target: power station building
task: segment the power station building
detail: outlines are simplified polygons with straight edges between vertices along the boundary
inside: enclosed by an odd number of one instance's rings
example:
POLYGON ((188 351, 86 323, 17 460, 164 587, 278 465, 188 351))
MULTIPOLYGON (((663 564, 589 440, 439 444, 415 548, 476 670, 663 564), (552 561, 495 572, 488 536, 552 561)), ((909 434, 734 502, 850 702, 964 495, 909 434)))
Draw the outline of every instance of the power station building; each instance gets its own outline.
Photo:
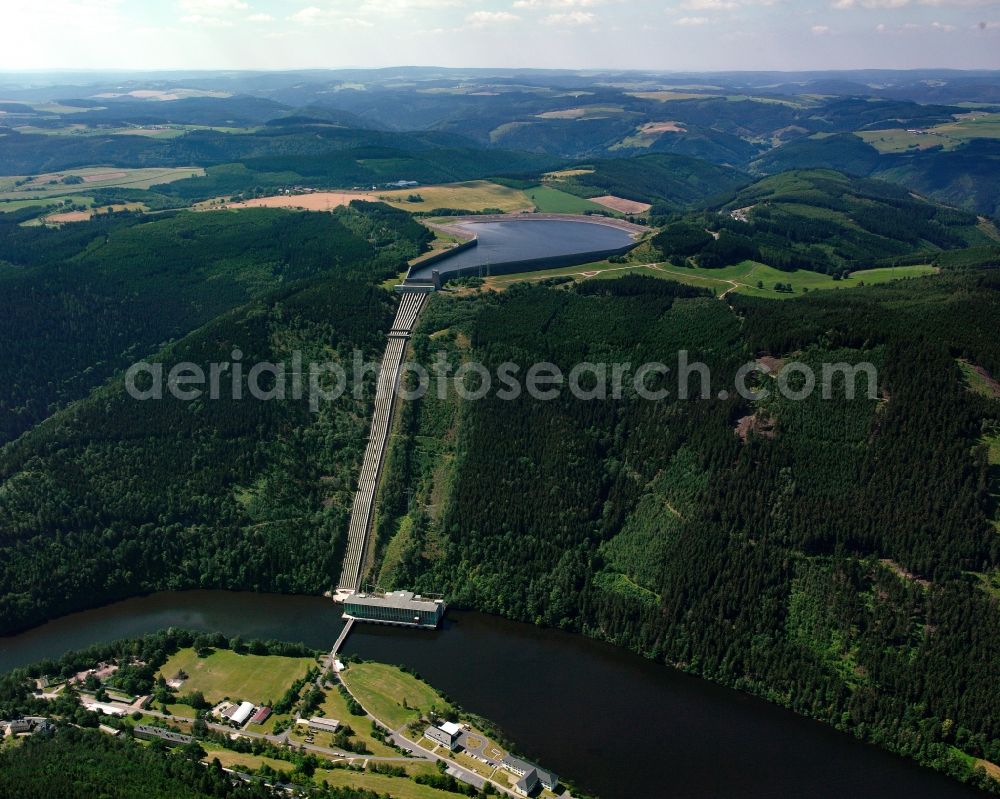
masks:
POLYGON ((344 600, 344 618, 377 623, 428 628, 437 628, 447 607, 442 599, 426 598, 409 591, 396 591, 383 594, 367 593, 353 593, 344 600))

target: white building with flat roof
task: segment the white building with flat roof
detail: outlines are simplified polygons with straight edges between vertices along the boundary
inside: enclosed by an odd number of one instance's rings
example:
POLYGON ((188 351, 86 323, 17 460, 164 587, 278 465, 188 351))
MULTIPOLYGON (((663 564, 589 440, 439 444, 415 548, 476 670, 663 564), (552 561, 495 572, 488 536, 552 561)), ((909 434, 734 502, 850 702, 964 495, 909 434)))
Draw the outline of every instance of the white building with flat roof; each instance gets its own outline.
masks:
POLYGON ((307 726, 310 731, 336 733, 340 726, 339 720, 322 717, 313 717, 308 719, 299 719, 296 724, 307 726))
POLYGON ((451 722, 445 722, 437 726, 430 726, 425 729, 424 736, 444 746, 451 751, 453 751, 457 743, 462 730, 461 725, 451 722))
POLYGON ((121 717, 125 716, 128 712, 126 708, 119 706, 96 701, 84 701, 83 704, 86 709, 93 712, 98 712, 107 715, 121 717))
POLYGON ((247 701, 243 701, 229 719, 238 726, 243 725, 251 716, 255 709, 255 705, 247 701))

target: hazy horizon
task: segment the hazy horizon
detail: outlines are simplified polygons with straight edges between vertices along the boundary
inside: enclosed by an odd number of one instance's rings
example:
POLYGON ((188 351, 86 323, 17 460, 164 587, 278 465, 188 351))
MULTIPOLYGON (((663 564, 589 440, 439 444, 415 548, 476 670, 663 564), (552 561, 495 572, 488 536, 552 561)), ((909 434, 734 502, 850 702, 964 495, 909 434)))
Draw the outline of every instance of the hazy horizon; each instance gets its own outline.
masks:
POLYGON ((500 69, 636 70, 682 72, 731 71, 818 71, 871 69, 942 69, 987 70, 1000 68, 1000 0, 669 0, 360 0, 53 0, 43 3, 14 0, 3 9, 4 28, 11 32, 0 59, 2 71, 130 71, 374 69, 400 65, 500 69))

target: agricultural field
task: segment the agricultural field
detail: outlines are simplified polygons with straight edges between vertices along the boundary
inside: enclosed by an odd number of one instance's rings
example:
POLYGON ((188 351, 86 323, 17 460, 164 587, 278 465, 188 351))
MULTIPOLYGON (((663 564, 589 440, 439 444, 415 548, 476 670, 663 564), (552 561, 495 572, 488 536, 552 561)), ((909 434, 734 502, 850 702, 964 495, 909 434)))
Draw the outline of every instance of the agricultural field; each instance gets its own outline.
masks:
POLYGON ((625 149, 650 148, 662 135, 670 133, 683 133, 687 130, 681 123, 669 121, 667 122, 653 122, 642 125, 632 134, 610 148, 613 151, 625 149))
POLYGON ((918 150, 924 150, 939 146, 947 150, 954 149, 973 139, 1000 139, 1000 114, 977 112, 972 112, 956 118, 953 122, 941 124, 915 132, 903 129, 894 129, 867 131, 860 131, 855 134, 883 153, 895 153, 918 150))
POLYGON ((398 728, 420 717, 421 712, 425 713, 434 707, 440 712, 446 711, 450 706, 430 685, 395 667, 380 663, 364 662, 352 664, 341 676, 344 682, 355 697, 372 715, 394 728, 398 728))
POLYGON ((938 135, 959 141, 966 141, 978 138, 1000 139, 1000 114, 992 113, 973 112, 957 118, 954 122, 943 124, 930 129, 938 135))
MULTIPOLYGON (((732 292, 775 299, 785 299, 798 296, 805 292, 817 290, 829 290, 884 283, 906 278, 933 274, 937 269, 928 265, 909 266, 863 270, 856 271, 840 281, 836 281, 829 275, 803 270, 784 272, 764 264, 748 261, 737 265, 716 269, 677 267, 666 264, 651 265, 649 273, 690 285, 711 289, 720 297, 732 292), (791 287, 791 291, 778 291, 775 286, 780 283, 791 287)), ((615 273, 608 273, 606 277, 614 277, 615 273)))
POLYGON ((407 211, 429 211, 440 208, 461 209, 472 211, 482 211, 488 209, 497 209, 505 213, 532 210, 533 204, 523 191, 506 187, 489 181, 471 181, 462 183, 416 187, 392 191, 378 191, 370 193, 370 199, 376 199, 407 211), (409 197, 420 197, 422 201, 412 202, 409 197))
POLYGON ((151 186, 204 175, 204 170, 197 167, 159 168, 143 168, 91 167, 27 176, 0 176, 0 209, 5 209, 5 201, 16 201, 46 199, 74 195, 82 190, 108 188, 149 189, 151 186))
POLYGON ((217 199, 195 204, 194 210, 220 210, 250 208, 279 208, 314 211, 327 211, 340 206, 345 206, 355 199, 364 200, 371 199, 371 195, 364 192, 326 192, 322 191, 302 194, 279 195, 260 197, 238 202, 229 202, 217 199))
POLYGON ((574 108, 548 111, 535 115, 540 119, 576 120, 605 118, 611 116, 622 114, 624 110, 623 106, 603 105, 593 105, 574 108))
POLYGON ((932 129, 925 133, 916 133, 901 129, 888 129, 886 130, 860 131, 854 134, 876 149, 883 154, 889 154, 918 151, 940 146, 946 149, 954 149, 960 142, 954 139, 935 133, 932 129))
POLYGON ((266 764, 277 771, 290 771, 294 768, 291 763, 266 756, 247 753, 241 753, 226 749, 216 744, 202 741, 201 746, 206 751, 205 762, 210 763, 215 759, 219 760, 223 768, 238 768, 242 770, 255 770, 266 764))
POLYGON ((529 211, 533 209, 532 201, 522 191, 505 187, 488 181, 473 181, 464 183, 421 186, 406 189, 387 191, 322 191, 297 194, 262 197, 234 203, 216 200, 200 203, 194 207, 200 210, 208 210, 256 207, 285 208, 315 211, 321 211, 348 204, 353 200, 380 201, 409 212, 426 212, 438 209, 458 209, 475 212, 493 209, 504 213, 529 211))
POLYGON ((652 206, 650 203, 641 202, 627 199, 613 195, 603 195, 591 198, 591 201, 605 208, 621 214, 642 214, 648 212, 652 206))
POLYGON ((599 211, 603 210, 600 204, 562 191, 551 186, 541 185, 525 190, 524 192, 534 204, 537 211, 543 213, 554 213, 581 214, 590 211, 599 211))
POLYGON ((241 655, 229 650, 216 650, 202 659, 193 648, 186 648, 172 655, 160 670, 160 674, 169 681, 182 671, 189 676, 178 691, 182 695, 201 690, 207 700, 213 704, 227 697, 261 704, 279 699, 296 679, 301 678, 314 663, 313 658, 295 658, 275 656, 241 655))
POLYGON ((9 213, 29 207, 38 207, 42 209, 50 208, 58 210, 61 205, 74 205, 88 207, 94 205, 94 197, 82 195, 68 195, 64 197, 46 199, 42 198, 34 199, 0 201, 0 213, 9 213))
POLYGON ((164 139, 178 138, 190 132, 199 131, 209 131, 234 135, 258 133, 263 129, 259 126, 251 127, 238 127, 211 125, 173 124, 102 126, 87 125, 82 123, 75 123, 56 128, 27 125, 17 126, 13 129, 22 134, 38 134, 54 136, 103 136, 112 135, 141 136, 149 138, 164 139))
POLYGON ((719 96, 718 95, 668 90, 662 90, 660 91, 628 92, 627 94, 638 99, 657 101, 663 103, 680 100, 707 99, 719 96))
MULTIPOLYGON (((314 778, 318 783, 326 782, 332 787, 346 787, 372 791, 381 796, 390 796, 394 799, 456 799, 458 794, 420 784, 410 779, 402 777, 395 777, 365 771, 361 772, 343 769, 317 769, 314 774, 314 778)), ((408 773, 437 773, 433 766, 406 766, 408 773)))
MULTIPOLYGON (((350 726, 354 731, 353 740, 362 741, 370 751, 372 756, 381 757, 396 757, 400 753, 371 736, 371 721, 366 717, 352 715, 348 708, 347 702, 336 687, 324 691, 325 699, 314 715, 337 720, 344 725, 350 726)), ((327 745, 329 734, 316 733, 316 740, 319 745, 327 745)), ((293 726, 290 731, 290 737, 295 740, 305 737, 303 733, 297 730, 293 726)))
POLYGON ((486 278, 484 284, 486 289, 501 290, 517 282, 536 281, 569 276, 576 280, 595 279, 613 279, 627 275, 642 275, 672 280, 695 287, 710 289, 719 297, 733 292, 776 299, 786 299, 797 296, 807 291, 846 288, 884 283, 896 280, 933 274, 938 270, 928 265, 906 266, 855 271, 847 278, 836 281, 829 275, 802 270, 784 272, 763 264, 750 261, 719 269, 708 269, 692 267, 675 267, 668 264, 617 264, 604 261, 584 265, 486 278), (790 285, 793 291, 776 291, 776 283, 790 285))
POLYGON ((25 225, 40 224, 54 225, 86 221, 99 214, 126 211, 145 211, 149 209, 142 203, 122 203, 104 206, 92 206, 83 210, 57 211, 46 216, 34 219, 24 223, 25 225))
POLYGON ((549 172, 544 175, 542 179, 557 181, 578 176, 592 174, 596 171, 591 167, 579 167, 577 168, 567 169, 549 172))

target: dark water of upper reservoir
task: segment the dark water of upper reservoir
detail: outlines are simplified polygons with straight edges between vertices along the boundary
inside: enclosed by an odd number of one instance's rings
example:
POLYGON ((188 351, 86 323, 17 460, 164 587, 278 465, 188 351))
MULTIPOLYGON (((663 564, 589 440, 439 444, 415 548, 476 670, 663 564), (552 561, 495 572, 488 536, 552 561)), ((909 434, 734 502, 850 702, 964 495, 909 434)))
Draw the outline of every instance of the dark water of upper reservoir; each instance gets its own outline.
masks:
MULTIPOLYGON (((468 710, 492 719, 533 758, 573 779, 584 789, 606 799, 645 797, 669 799, 759 799, 781 797, 912 799, 967 799, 981 795, 944 777, 758 699, 693 678, 608 645, 563 632, 542 629, 476 613, 450 612, 445 629, 436 632, 358 625, 347 642, 345 651, 385 662, 408 665, 468 710)), ((337 607, 327 599, 216 591, 166 592, 68 616, 19 635, 0 639, 0 671, 59 654, 67 650, 174 626, 255 637, 300 641, 317 648, 330 647, 342 626, 337 607)))
POLYGON ((529 220, 482 222, 464 222, 454 225, 478 236, 478 246, 457 253, 435 264, 414 270, 410 279, 429 279, 433 270, 438 270, 443 276, 460 272, 471 274, 481 266, 502 272, 504 266, 539 259, 561 259, 616 250, 630 245, 633 239, 627 231, 604 224, 571 220, 529 220))

